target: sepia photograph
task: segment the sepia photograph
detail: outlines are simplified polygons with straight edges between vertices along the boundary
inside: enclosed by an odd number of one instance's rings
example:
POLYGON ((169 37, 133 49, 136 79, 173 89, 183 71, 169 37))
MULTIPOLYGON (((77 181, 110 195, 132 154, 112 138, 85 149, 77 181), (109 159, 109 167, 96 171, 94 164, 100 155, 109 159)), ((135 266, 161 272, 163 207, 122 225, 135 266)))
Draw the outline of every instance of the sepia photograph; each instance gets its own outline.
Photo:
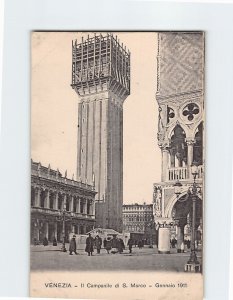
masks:
MULTIPOLYGON (((98 277, 120 278, 121 274, 136 273, 142 282, 133 281, 129 284, 132 289, 144 284, 160 299, 165 299, 168 290, 174 293, 173 299, 203 299, 203 226, 205 158, 204 87, 205 34, 200 31, 97 32, 33 31, 31 35, 31 217, 30 240, 30 295, 36 297, 86 297, 85 288, 95 290, 93 281, 74 283, 73 278, 98 277), (164 280, 153 280, 153 284, 147 283, 151 275, 164 280), (176 298, 175 288, 181 289, 183 294, 176 298), (69 278, 69 273, 73 280, 60 281, 63 275, 69 278), (198 283, 189 288, 192 281, 198 283), (148 278, 143 284, 145 273, 148 278)), ((103 299, 105 295, 94 295, 99 299, 103 299)))

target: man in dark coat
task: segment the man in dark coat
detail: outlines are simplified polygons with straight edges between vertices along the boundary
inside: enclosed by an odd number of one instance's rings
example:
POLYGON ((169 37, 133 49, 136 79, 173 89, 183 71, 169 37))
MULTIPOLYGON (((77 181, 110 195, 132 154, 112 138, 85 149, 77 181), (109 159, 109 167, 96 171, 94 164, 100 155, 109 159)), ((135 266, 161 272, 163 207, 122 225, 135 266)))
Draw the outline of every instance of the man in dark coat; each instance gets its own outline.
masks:
POLYGON ((110 250, 111 250, 112 246, 112 241, 110 237, 108 237, 106 241, 106 245, 105 248, 106 248, 108 255, 110 250))
POLYGON ((100 254, 100 250, 102 245, 102 239, 97 235, 95 239, 95 245, 97 250, 97 254, 100 254))
POLYGON ((125 248, 123 240, 120 238, 118 240, 118 251, 120 254, 123 253, 123 249, 125 248))
POLYGON ((54 236, 53 242, 53 246, 57 246, 57 241, 55 237, 54 236))
POLYGON ((76 251, 77 249, 75 237, 77 236, 73 235, 72 239, 70 240, 69 251, 69 255, 72 255, 73 251, 77 256, 78 253, 76 251))
POLYGON ((88 254, 89 257, 91 255, 92 256, 93 251, 94 239, 92 238, 90 232, 89 235, 86 240, 86 246, 85 250, 88 254))
POLYGON ((132 247, 134 243, 132 239, 131 238, 128 240, 129 252, 130 253, 132 253, 132 247))
POLYGON ((112 246, 111 253, 116 254, 118 251, 118 246, 119 242, 118 244, 118 238, 117 240, 116 235, 113 235, 112 242, 112 246))
POLYGON ((143 246, 143 242, 144 241, 140 240, 138 242, 138 247, 140 250, 143 246))
POLYGON ((48 240, 46 236, 45 236, 43 240, 43 244, 44 246, 48 246, 48 240))
POLYGON ((105 237, 103 243, 104 248, 106 248, 107 241, 105 237))

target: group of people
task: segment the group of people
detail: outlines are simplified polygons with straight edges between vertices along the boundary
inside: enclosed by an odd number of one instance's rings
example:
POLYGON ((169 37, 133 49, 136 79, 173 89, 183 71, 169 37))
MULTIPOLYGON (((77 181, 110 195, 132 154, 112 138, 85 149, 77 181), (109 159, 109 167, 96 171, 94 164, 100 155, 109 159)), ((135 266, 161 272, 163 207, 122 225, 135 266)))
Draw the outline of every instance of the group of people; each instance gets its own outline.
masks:
MULTIPOLYGON (((96 248, 97 252, 99 255, 102 248, 102 244, 104 249, 106 249, 107 253, 110 254, 110 253, 115 254, 117 253, 122 254, 125 249, 124 241, 120 238, 115 237, 117 236, 109 237, 105 238, 103 242, 102 241, 101 237, 98 236, 98 235, 94 238, 92 237, 90 233, 86 239, 85 253, 86 251, 88 255, 88 256, 92 256, 94 251, 94 248, 96 248)), ((71 239, 69 249, 69 254, 72 255, 73 253, 78 254, 77 251, 77 247, 75 238, 75 234, 71 239)), ((134 243, 132 239, 129 239, 128 244, 129 249, 129 253, 132 253, 132 247, 134 243)))
MULTIPOLYGON (((95 247, 99 255, 102 248, 102 245, 109 255, 110 253, 115 254, 117 253, 122 254, 125 249, 125 245, 123 240, 121 238, 117 238, 116 236, 104 238, 104 239, 103 243, 101 237, 97 235, 95 238, 92 237, 90 233, 86 239, 85 253, 86 252, 87 252, 88 256, 92 256, 94 251, 95 247)), ((77 248, 76 237, 74 234, 70 241, 69 246, 69 254, 73 256, 73 253, 77 255, 77 248)), ((132 248, 135 243, 135 241, 130 238, 127 244, 129 248, 129 253, 132 253, 132 248)), ((46 246, 48 245, 48 241, 47 237, 44 237, 43 241, 43 245, 46 246)), ((143 247, 143 245, 142 241, 137 242, 139 248, 143 247)), ((55 237, 53 241, 53 246, 57 246, 57 241, 55 237)), ((35 245, 35 240, 34 243, 35 245)))
POLYGON ((145 243, 145 241, 143 240, 135 240, 134 242, 134 246, 137 247, 137 245, 139 249, 143 248, 145 243))
POLYGON ((109 255, 110 252, 114 254, 116 253, 120 253, 121 254, 125 248, 125 246, 123 240, 120 238, 116 238, 116 236, 113 236, 113 238, 108 237, 107 239, 104 239, 104 247, 109 255))
MULTIPOLYGON (((190 249, 191 243, 192 242, 188 239, 185 239, 187 240, 183 240, 185 241, 181 243, 181 250, 183 251, 186 244, 187 249, 190 249)), ((172 248, 176 248, 177 242, 177 240, 174 236, 170 241, 171 246, 172 248)))
MULTIPOLYGON (((46 236, 44 237, 42 242, 44 246, 48 246, 49 244, 48 238, 46 236)), ((35 238, 34 237, 33 243, 35 246, 38 245, 40 245, 40 241, 35 238)), ((57 241, 55 237, 54 236, 53 242, 53 246, 57 246, 57 241)))

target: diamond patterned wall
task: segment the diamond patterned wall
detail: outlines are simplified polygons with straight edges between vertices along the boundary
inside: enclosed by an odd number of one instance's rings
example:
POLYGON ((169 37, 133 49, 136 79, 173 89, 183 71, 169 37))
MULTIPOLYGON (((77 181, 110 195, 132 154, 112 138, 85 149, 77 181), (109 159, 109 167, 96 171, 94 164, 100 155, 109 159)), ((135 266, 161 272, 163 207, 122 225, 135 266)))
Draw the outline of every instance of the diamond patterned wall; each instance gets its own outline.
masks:
POLYGON ((164 33, 159 33, 158 38, 158 48, 159 52, 158 59, 158 79, 157 92, 161 97, 166 96, 203 90, 204 62, 204 33, 199 33, 168 32, 164 33))

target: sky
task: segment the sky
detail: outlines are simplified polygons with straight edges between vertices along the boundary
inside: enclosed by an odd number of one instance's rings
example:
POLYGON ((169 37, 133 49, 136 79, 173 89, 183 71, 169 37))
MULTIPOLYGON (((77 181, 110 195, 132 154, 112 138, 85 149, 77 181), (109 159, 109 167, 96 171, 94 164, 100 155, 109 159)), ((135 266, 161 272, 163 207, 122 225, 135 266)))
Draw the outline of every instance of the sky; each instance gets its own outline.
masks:
MULTIPOLYGON (((40 162, 47 167, 49 163, 52 169, 59 169, 64 174, 67 169, 67 176, 71 178, 74 173, 76 179, 77 149, 77 139, 78 105, 79 97, 71 87, 71 47, 73 38, 80 42, 82 36, 87 38, 87 33, 63 32, 34 32, 32 36, 31 45, 32 49, 31 62, 31 103, 31 156, 34 161, 40 162)), ((156 87, 156 65, 157 37, 156 33, 119 32, 115 34, 131 53, 131 93, 124 102, 123 137, 123 204, 138 203, 152 203, 153 183, 160 181, 161 167, 161 154, 157 142, 157 129, 158 107, 155 97, 156 87)))

